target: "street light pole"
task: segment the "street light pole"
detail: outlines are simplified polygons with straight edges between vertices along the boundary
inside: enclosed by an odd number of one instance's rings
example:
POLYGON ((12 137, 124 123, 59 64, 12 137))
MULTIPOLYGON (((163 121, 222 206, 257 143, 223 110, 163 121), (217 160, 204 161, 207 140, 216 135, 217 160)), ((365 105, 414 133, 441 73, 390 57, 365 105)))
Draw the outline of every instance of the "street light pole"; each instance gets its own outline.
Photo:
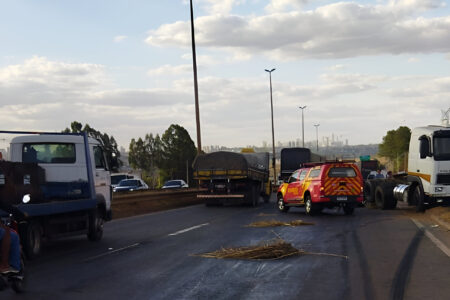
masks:
POLYGON ((191 28, 192 47, 193 63, 194 82, 195 104, 196 119, 197 139, 197 153, 200 154, 202 149, 201 142, 200 122, 199 111, 198 87, 197 74, 196 50, 195 45, 194 21, 193 14, 193 5, 192 0, 190 0, 190 6, 191 28))
POLYGON ((319 151, 318 140, 318 127, 321 125, 319 124, 314 124, 314 125, 316 128, 316 134, 317 148, 317 153, 319 151))
POLYGON ((264 70, 269 73, 270 87, 270 94, 271 112, 272 132, 272 140, 273 152, 272 165, 273 169, 274 183, 276 183, 277 182, 276 177, 277 173, 276 172, 276 167, 275 160, 276 162, 275 148, 274 129, 273 110, 272 88, 271 73, 277 69, 274 68, 270 70, 266 69, 264 70))
POLYGON ((303 114, 304 109, 308 106, 304 105, 306 106, 299 106, 299 107, 302 111, 302 142, 303 148, 305 147, 304 136, 304 112, 303 114))

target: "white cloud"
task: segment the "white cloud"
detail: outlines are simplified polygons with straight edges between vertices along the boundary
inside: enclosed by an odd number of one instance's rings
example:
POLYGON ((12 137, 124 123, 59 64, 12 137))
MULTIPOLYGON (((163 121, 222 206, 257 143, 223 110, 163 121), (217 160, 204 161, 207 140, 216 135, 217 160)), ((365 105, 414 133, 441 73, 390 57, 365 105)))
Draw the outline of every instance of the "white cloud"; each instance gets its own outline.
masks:
MULTIPOLYGON (((34 57, 18 65, 11 65, 0 70, 0 128, 24 130, 62 130, 75 120, 86 123, 99 130, 114 136, 120 144, 127 148, 132 137, 143 137, 147 133, 161 133, 173 123, 180 124, 195 138, 195 114, 192 78, 177 80, 168 88, 137 89, 121 89, 105 84, 107 76, 105 69, 99 65, 66 63, 53 61, 40 57, 34 57)), ((433 124, 434 110, 439 118, 440 109, 447 108, 450 95, 450 77, 413 76, 405 77, 394 77, 372 74, 350 73, 338 68, 340 72, 323 73, 316 84, 302 84, 274 82, 273 94, 276 140, 286 141, 298 136, 299 128, 299 112, 296 108, 300 102, 308 106, 305 116, 305 125, 310 127, 320 119, 320 134, 339 132, 350 137, 350 143, 374 143, 373 136, 382 136, 388 130, 398 126, 398 120, 411 120, 418 123, 409 125, 422 125, 424 119, 433 124), (353 124, 358 124, 358 131, 351 132, 353 124)), ((199 97, 202 126, 202 139, 205 145, 214 144, 236 146, 252 144, 260 145, 263 140, 270 140, 270 104, 267 77, 263 74, 254 78, 233 78, 199 77, 199 97)))
POLYGON ((119 43, 123 41, 127 38, 127 36, 121 35, 119 36, 115 36, 113 40, 114 40, 115 43, 119 43))
POLYGON ((288 10, 296 9, 296 10, 301 8, 311 0, 271 0, 269 4, 265 7, 265 10, 269 12, 282 12, 288 10))
POLYGON ((146 73, 150 76, 171 75, 175 75, 186 74, 191 71, 192 73, 192 65, 186 64, 174 66, 169 64, 153 69, 151 69, 146 73))
MULTIPOLYGON (((289 60, 313 58, 323 59, 356 57, 360 56, 411 53, 448 53, 450 49, 450 17, 433 17, 415 16, 415 14, 440 6, 440 2, 429 0, 404 0, 390 3, 386 5, 365 5, 348 2, 341 2, 323 6, 311 11, 295 11, 259 16, 215 15, 196 18, 196 42, 199 47, 218 48, 247 55, 262 54, 276 60, 289 60)), ((186 22, 177 22, 172 24, 166 24, 150 32, 146 42, 154 46, 190 47, 189 24, 186 22)))
POLYGON ((242 1, 232 0, 201 0, 200 2, 202 3, 205 10, 210 14, 229 14, 234 6, 240 3, 242 1))

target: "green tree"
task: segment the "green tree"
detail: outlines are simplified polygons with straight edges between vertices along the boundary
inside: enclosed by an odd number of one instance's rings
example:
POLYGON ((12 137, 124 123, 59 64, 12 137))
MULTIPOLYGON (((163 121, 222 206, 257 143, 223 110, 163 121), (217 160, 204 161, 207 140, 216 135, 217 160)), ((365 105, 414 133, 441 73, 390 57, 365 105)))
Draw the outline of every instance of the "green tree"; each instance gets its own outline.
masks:
POLYGON ((386 136, 383 137, 383 142, 379 146, 379 155, 389 158, 389 159, 394 162, 395 169, 399 170, 403 167, 401 163, 405 155, 408 151, 411 132, 410 128, 405 126, 401 126, 396 130, 391 130, 387 132, 386 136))
POLYGON ((191 165, 197 153, 195 145, 186 129, 179 125, 173 124, 164 132, 161 139, 163 152, 162 153, 162 162, 161 167, 164 171, 165 179, 185 178, 187 173, 191 173, 191 165))
POLYGON ((116 141, 113 136, 109 136, 108 134, 98 131, 91 127, 87 123, 83 128, 83 124, 77 121, 73 121, 70 126, 70 128, 66 128, 63 132, 72 133, 76 133, 87 132, 89 136, 93 137, 100 141, 105 152, 106 159, 110 167, 113 171, 117 171, 120 167, 122 163, 120 159, 120 151, 118 150, 118 146, 116 141))

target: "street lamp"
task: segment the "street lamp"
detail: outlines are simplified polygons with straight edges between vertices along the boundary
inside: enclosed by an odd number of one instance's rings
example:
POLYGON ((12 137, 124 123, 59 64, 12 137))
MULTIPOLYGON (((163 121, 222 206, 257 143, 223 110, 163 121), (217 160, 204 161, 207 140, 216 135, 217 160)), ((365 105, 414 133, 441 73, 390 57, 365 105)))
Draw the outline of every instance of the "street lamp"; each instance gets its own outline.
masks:
POLYGON ((305 147, 304 138, 304 115, 303 113, 304 109, 308 106, 304 105, 306 106, 299 106, 299 107, 302 111, 302 142, 303 148, 305 147))
POLYGON ((274 68, 270 70, 266 69, 264 70, 269 73, 270 87, 270 94, 271 112, 272 132, 272 137, 273 155, 272 162, 274 178, 274 183, 276 183, 276 174, 277 176, 275 162, 276 158, 275 151, 274 129, 273 110, 272 90, 272 84, 271 77, 271 73, 277 69, 274 68))
POLYGON ((316 128, 316 134, 317 148, 317 153, 319 151, 318 140, 318 127, 321 125, 319 124, 314 124, 314 125, 316 128))
POLYGON ((197 140, 197 153, 200 154, 202 149, 201 142, 200 122, 199 111, 198 89, 197 72, 196 54, 195 43, 194 23, 193 12, 193 5, 192 0, 190 0, 190 6, 191 28, 192 47, 193 63, 194 82, 195 104, 196 118, 197 140))

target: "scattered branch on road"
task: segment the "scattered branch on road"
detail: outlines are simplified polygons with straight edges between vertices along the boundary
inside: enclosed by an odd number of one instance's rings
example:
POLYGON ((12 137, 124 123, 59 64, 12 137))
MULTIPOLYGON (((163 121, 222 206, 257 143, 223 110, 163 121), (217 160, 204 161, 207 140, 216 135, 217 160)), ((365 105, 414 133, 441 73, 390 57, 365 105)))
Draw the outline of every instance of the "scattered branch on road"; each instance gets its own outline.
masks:
POLYGON ((314 225, 314 223, 302 221, 303 220, 295 220, 288 222, 279 221, 275 220, 270 220, 266 221, 260 221, 254 222, 248 225, 245 226, 248 227, 266 227, 285 226, 295 226, 310 225, 314 225))
POLYGON ((348 257, 343 255, 323 253, 314 253, 295 248, 290 244, 281 239, 277 239, 254 246, 231 248, 225 248, 212 252, 193 255, 208 258, 213 258, 222 259, 226 258, 231 259, 260 260, 275 260, 297 255, 318 255, 340 257, 348 259, 348 257))

